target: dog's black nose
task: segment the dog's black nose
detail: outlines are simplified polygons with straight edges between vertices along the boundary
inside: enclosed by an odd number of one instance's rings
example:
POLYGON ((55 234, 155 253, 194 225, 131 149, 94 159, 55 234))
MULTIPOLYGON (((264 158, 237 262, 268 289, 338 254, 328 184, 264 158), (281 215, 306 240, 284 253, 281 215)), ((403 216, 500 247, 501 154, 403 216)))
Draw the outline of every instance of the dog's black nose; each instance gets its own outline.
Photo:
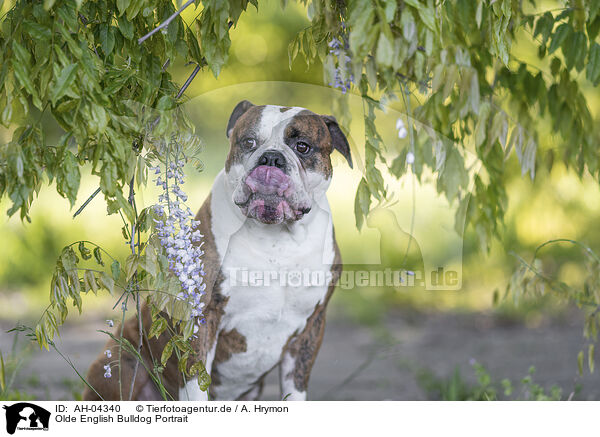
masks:
POLYGON ((258 164, 261 165, 276 167, 282 170, 285 170, 286 162, 285 158, 281 152, 275 151, 266 151, 259 159, 258 164))

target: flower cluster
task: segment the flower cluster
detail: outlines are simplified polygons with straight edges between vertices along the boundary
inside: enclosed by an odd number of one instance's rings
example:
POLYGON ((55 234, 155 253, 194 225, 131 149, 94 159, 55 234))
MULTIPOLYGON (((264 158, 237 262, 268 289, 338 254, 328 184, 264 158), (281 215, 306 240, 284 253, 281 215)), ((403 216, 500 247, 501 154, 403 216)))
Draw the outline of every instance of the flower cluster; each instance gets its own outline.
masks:
MULTIPOLYGON (((408 131, 402 119, 398 117, 396 124, 396 128, 398 135, 399 139, 404 139, 408 135, 408 131)), ((406 156, 406 162, 409 166, 413 164, 415 160, 415 156, 413 152, 409 151, 406 156)))
POLYGON ((161 244, 165 250, 170 270, 178 279, 181 284, 182 292, 178 294, 178 299, 185 300, 191 307, 191 313, 196 322, 194 329, 194 334, 199 330, 199 324, 204 324, 203 308, 205 303, 200 300, 205 293, 206 285, 204 281, 204 266, 201 260, 203 253, 201 240, 203 236, 197 228, 200 222, 195 220, 192 211, 185 204, 187 196, 180 187, 184 182, 183 167, 186 161, 178 160, 168 164, 163 172, 159 166, 151 168, 157 176, 155 184, 163 189, 163 193, 159 196, 159 203, 154 206, 154 212, 160 219, 155 221, 155 228, 161 244))
POLYGON ((345 94, 350 88, 354 78, 352 74, 347 75, 347 72, 351 71, 351 57, 347 55, 348 46, 348 42, 343 42, 336 38, 334 38, 328 43, 329 49, 330 47, 329 53, 337 58, 338 62, 333 75, 333 82, 329 82, 329 86, 340 89, 345 94))
POLYGON ((105 369, 104 378, 111 378, 112 374, 111 372, 111 368, 109 364, 105 365, 104 366, 104 371, 105 369))
POLYGON ((408 133, 406 126, 404 124, 403 120, 400 118, 398 118, 396 124, 396 129, 398 133, 398 137, 401 139, 407 138, 406 137, 408 133))

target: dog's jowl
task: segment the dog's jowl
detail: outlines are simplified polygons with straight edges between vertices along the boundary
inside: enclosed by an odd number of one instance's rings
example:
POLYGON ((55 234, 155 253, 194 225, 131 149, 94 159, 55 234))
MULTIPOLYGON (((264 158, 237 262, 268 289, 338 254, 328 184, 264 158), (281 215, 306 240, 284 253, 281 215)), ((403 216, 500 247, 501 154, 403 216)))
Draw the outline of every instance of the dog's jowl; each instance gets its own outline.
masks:
MULTIPOLYGON (((259 106, 243 100, 234 108, 226 129, 230 149, 224 168, 217 177, 210 193, 197 215, 204 238, 206 282, 206 321, 192 342, 196 355, 187 365, 201 359, 211 376, 210 400, 259 399, 264 378, 268 372, 279 367, 281 396, 289 400, 305 400, 311 370, 321 343, 325 326, 325 311, 341 269, 341 259, 335 239, 330 210, 326 195, 333 173, 330 156, 334 149, 341 153, 352 167, 348 142, 333 117, 320 115, 299 107, 259 106)), ((103 368, 109 360, 103 353, 92 365, 87 379, 104 400, 127 399, 135 365, 135 357, 123 352, 120 367, 121 385, 116 371, 113 378, 103 378, 103 368)), ((172 398, 183 400, 206 400, 210 395, 200 390, 195 379, 185 381, 178 369, 176 358, 172 356, 162 374, 162 382, 172 398)), ((143 365, 138 368, 132 399, 141 400, 162 399, 143 365)), ((147 368, 152 368, 152 356, 159 356, 169 338, 165 333, 157 339, 145 337, 142 352, 147 368)), ((136 345, 139 335, 137 318, 124 322, 123 336, 136 345)), ((144 305, 142 321, 145 330, 151 326, 150 309, 144 305)), ((99 399, 91 389, 84 393, 85 400, 99 399)), ((105 349, 117 350, 117 343, 111 339, 105 349)))

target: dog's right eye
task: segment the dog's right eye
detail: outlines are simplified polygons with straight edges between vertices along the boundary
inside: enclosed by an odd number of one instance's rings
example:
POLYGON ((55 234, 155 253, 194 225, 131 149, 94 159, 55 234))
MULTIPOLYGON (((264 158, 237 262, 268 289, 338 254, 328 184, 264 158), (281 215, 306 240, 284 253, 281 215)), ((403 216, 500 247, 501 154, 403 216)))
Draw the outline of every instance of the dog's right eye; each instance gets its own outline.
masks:
POLYGON ((256 140, 253 138, 246 138, 242 140, 242 144, 245 148, 249 148, 250 149, 256 147, 256 140))

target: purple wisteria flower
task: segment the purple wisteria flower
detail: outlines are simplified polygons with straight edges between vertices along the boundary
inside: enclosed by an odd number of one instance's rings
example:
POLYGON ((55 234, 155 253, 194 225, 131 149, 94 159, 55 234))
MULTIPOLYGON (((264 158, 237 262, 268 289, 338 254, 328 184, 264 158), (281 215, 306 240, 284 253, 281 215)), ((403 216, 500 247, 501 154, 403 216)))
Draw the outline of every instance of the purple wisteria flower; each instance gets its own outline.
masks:
POLYGON ((346 75, 346 72, 351 70, 351 57, 346 54, 349 47, 347 42, 347 38, 343 37, 344 41, 341 41, 337 38, 333 38, 328 44, 329 48, 329 53, 337 58, 337 64, 335 68, 333 80, 329 85, 335 88, 339 88, 344 95, 350 88, 354 79, 353 74, 346 75))
POLYGON ((201 300, 206 290, 204 265, 202 259, 204 252, 202 248, 202 240, 203 236, 197 228, 200 222, 196 220, 190 208, 184 205, 188 197, 180 187, 184 182, 183 167, 186 161, 178 160, 167 165, 163 172, 159 166, 150 168, 157 177, 155 181, 156 185, 162 188, 164 192, 158 197, 159 203, 154 206, 154 212, 160 219, 155 221, 155 228, 161 244, 165 251, 169 264, 170 271, 175 275, 181 284, 182 290, 177 296, 178 299, 185 300, 191 307, 191 315, 195 320, 194 333, 198 332, 199 324, 205 324, 203 309, 205 303, 201 300))

